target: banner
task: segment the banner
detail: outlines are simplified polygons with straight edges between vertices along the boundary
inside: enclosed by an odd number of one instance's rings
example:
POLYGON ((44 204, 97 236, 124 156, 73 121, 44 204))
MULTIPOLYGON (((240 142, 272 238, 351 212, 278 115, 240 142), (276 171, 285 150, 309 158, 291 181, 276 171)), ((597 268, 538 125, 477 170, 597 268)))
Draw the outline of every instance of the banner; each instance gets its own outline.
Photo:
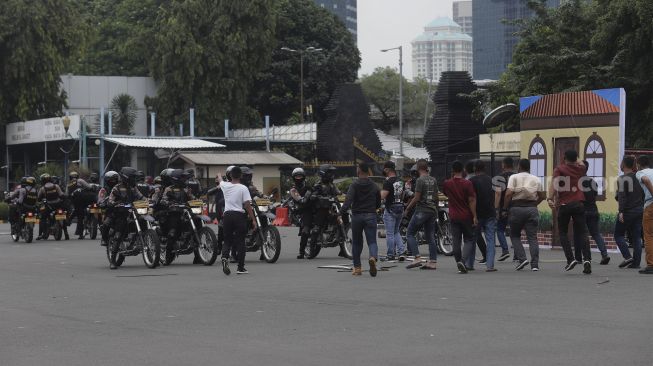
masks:
POLYGON ((67 135, 63 123, 64 117, 60 117, 37 120, 22 122, 11 123, 6 125, 6 139, 7 145, 12 145, 43 142, 50 141, 57 141, 73 139, 77 139, 80 128, 80 115, 73 115, 66 117, 71 120, 67 135))

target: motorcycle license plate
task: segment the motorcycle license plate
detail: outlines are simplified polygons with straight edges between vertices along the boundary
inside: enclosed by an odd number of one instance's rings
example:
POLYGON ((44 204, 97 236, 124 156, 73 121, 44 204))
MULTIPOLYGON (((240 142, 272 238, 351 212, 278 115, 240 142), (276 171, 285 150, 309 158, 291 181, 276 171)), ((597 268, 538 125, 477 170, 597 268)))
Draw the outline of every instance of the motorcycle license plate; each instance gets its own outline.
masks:
POLYGON ((97 208, 92 208, 88 211, 90 211, 90 213, 95 214, 100 213, 100 210, 97 208))
POLYGON ((59 214, 55 215, 55 220, 66 220, 67 218, 65 214, 59 214))
POLYGON ((35 217, 27 217, 26 219, 25 217, 25 222, 28 223, 37 223, 38 221, 39 220, 35 217))

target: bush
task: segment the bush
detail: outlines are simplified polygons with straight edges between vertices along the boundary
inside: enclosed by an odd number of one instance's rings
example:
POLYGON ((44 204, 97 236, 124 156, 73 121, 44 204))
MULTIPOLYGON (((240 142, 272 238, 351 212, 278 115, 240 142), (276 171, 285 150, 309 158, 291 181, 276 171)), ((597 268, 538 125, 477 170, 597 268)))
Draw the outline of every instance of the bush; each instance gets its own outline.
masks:
MULTIPOLYGON (((617 218, 617 214, 605 213, 600 213, 599 224, 599 231, 604 234, 613 233, 615 223, 617 218)), ((551 212, 546 211, 544 212, 540 212, 540 217, 538 231, 553 231, 553 218, 551 212)))
POLYGON ((8 220, 9 210, 9 206, 8 204, 4 202, 0 202, 0 220, 8 220))
POLYGON ((553 229, 553 217, 551 212, 546 211, 544 212, 540 212, 539 226, 538 229, 540 231, 552 231, 553 229))

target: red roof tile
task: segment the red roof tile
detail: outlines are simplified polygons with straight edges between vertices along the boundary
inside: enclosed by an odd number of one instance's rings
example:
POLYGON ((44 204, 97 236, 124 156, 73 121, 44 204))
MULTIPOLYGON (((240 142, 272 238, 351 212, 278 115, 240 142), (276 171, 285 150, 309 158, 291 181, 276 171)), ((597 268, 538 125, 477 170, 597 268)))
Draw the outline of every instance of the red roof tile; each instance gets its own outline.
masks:
POLYGON ((521 113, 521 119, 527 119, 572 116, 593 115, 619 113, 619 108, 598 95, 590 91, 582 91, 580 92, 575 92, 546 95, 532 105, 521 113))

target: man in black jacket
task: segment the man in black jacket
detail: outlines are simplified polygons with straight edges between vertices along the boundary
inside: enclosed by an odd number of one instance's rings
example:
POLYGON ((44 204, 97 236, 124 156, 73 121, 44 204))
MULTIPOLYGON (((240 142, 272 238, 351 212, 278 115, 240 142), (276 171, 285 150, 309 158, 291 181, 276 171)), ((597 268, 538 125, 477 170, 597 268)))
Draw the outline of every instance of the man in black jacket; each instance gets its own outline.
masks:
POLYGON ((352 232, 352 240, 353 258, 354 266, 352 274, 356 276, 362 275, 361 264, 361 255, 363 247, 363 233, 364 231, 369 249, 369 257, 370 275, 375 278, 377 271, 376 264, 378 256, 378 248, 376 240, 377 226, 376 210, 380 207, 381 203, 380 191, 377 185, 369 179, 369 167, 367 163, 363 162, 358 165, 357 171, 358 179, 349 188, 345 202, 342 207, 341 212, 346 212, 351 206, 352 212, 352 218, 351 222, 352 232))
POLYGON ((641 232, 642 234, 642 222, 644 202, 644 192, 634 172, 636 160, 634 156, 625 156, 622 161, 621 168, 624 174, 618 178, 618 187, 617 198, 619 206, 619 211, 614 230, 614 237, 618 247, 625 260, 618 267, 620 268, 640 269, 642 249, 641 232), (633 247, 633 253, 631 254, 625 238, 626 233, 628 233, 629 240, 633 247))

